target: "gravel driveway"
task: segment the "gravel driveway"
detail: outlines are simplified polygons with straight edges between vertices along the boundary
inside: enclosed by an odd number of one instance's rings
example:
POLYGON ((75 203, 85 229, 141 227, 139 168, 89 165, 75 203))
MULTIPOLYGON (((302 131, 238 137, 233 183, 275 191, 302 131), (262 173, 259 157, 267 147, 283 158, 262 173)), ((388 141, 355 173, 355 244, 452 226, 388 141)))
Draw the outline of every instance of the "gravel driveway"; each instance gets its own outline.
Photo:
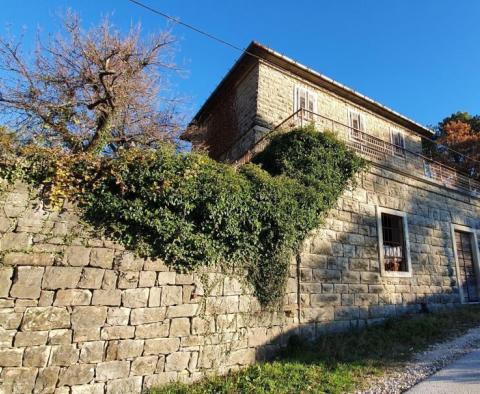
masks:
MULTIPOLYGON (((390 394, 403 393, 415 385, 424 380, 449 364, 467 354, 480 349, 480 327, 470 330, 462 336, 450 341, 434 345, 428 350, 418 354, 401 369, 373 382, 369 390, 357 392, 357 394, 390 394)), ((436 394, 441 394, 437 390, 436 394)))

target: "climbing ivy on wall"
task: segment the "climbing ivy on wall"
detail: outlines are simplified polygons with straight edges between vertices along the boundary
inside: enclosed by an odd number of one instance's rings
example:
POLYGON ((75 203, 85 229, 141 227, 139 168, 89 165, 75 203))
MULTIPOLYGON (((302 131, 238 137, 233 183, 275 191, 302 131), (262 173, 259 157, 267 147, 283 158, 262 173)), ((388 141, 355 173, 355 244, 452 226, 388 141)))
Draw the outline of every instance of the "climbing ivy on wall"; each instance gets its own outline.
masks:
POLYGON ((0 177, 12 180, 20 179, 42 187, 44 196, 53 205, 58 205, 66 198, 76 199, 84 219, 106 231, 109 236, 137 252, 140 256, 160 258, 178 271, 192 271, 201 266, 221 265, 244 275, 252 284, 259 301, 266 306, 282 300, 292 254, 309 231, 320 225, 323 216, 366 163, 330 133, 319 133, 309 127, 273 136, 268 147, 251 162, 238 168, 217 162, 202 154, 177 152, 173 146, 164 145, 154 149, 132 149, 121 151, 113 158, 84 155, 68 156, 58 150, 20 146, 4 150, 0 157, 0 177))

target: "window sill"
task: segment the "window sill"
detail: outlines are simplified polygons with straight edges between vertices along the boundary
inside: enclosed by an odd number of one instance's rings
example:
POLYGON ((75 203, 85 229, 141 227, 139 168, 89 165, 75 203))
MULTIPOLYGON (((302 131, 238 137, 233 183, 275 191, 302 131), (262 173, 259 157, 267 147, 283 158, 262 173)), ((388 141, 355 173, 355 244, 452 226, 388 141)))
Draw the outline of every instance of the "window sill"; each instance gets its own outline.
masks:
POLYGON ((407 272, 393 271, 382 271, 381 274, 381 276, 385 277, 408 278, 412 277, 412 272, 408 271, 407 272))

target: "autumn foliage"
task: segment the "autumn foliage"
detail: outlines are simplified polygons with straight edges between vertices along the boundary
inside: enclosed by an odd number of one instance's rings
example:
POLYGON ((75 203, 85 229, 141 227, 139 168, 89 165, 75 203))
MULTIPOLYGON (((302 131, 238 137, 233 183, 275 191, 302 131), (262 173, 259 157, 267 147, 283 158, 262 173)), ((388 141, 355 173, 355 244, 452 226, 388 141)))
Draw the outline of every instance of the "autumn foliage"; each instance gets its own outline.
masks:
POLYGON ((446 118, 439 123, 436 128, 437 134, 436 145, 432 145, 428 146, 427 153, 435 159, 444 163, 476 178, 480 178, 480 115, 473 116, 465 112, 458 112, 446 118))

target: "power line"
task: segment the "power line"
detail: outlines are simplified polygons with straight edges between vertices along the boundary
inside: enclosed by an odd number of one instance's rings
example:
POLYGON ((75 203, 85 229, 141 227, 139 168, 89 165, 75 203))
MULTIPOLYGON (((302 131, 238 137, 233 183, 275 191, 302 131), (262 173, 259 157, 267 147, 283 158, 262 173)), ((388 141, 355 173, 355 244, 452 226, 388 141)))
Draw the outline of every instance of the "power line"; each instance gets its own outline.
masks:
MULTIPOLYGON (((153 13, 163 17, 187 28, 215 41, 234 49, 242 53, 253 57, 264 62, 272 65, 276 67, 281 67, 272 63, 265 59, 247 50, 205 31, 190 24, 183 22, 180 20, 165 13, 151 7, 137 0, 127 0, 130 2, 153 13)), ((454 149, 441 144, 437 141, 427 137, 419 133, 412 130, 411 131, 430 142, 444 149, 446 149, 464 158, 476 163, 480 164, 480 161, 472 158, 454 149)))

